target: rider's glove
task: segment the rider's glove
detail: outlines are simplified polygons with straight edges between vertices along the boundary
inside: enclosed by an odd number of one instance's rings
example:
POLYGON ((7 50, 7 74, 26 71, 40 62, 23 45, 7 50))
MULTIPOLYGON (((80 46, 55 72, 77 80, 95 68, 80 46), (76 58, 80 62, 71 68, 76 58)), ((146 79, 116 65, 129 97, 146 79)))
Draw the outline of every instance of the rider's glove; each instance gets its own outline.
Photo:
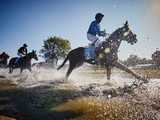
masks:
POLYGON ((105 37, 106 36, 106 32, 105 31, 101 31, 100 33, 100 37, 101 36, 105 37))

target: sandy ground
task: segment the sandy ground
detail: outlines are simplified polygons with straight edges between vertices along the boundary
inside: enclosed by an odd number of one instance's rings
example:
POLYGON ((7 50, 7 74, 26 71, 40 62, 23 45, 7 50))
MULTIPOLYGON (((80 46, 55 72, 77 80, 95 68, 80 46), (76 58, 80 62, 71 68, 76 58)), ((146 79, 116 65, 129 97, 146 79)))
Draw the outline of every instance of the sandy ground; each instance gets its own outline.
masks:
MULTIPOLYGON (((66 69, 58 71, 54 69, 50 68, 43 68, 33 67, 33 71, 31 73, 26 70, 21 74, 19 74, 19 69, 17 69, 11 74, 8 73, 8 69, 0 69, 0 83, 1 87, 0 92, 0 114, 10 116, 19 119, 29 120, 30 119, 35 120, 39 120, 44 119, 49 120, 54 118, 54 120, 62 120, 71 116, 73 116, 76 114, 68 113, 64 113, 52 112, 52 108, 64 102, 77 97, 85 96, 84 89, 88 88, 91 86, 95 86, 96 92, 94 90, 93 94, 97 94, 98 96, 102 96, 102 91, 113 88, 123 87, 126 85, 132 84, 136 79, 124 72, 114 69, 112 72, 111 80, 107 81, 105 71, 101 70, 96 70, 92 68, 84 66, 73 71, 73 72, 68 81, 63 81, 65 75, 66 69)), ((152 78, 146 85, 150 94, 155 94, 155 91, 159 90, 160 86, 160 79, 156 78, 156 79, 152 78)))

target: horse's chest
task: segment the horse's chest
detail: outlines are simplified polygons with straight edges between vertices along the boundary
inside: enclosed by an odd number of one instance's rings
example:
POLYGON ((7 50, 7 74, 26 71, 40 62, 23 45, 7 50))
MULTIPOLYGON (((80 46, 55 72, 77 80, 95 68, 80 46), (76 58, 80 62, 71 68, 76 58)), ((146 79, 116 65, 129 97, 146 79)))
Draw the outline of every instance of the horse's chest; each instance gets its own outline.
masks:
POLYGON ((118 56, 116 52, 112 51, 110 48, 106 48, 98 52, 97 56, 98 58, 102 64, 112 64, 113 62, 118 60, 118 56))

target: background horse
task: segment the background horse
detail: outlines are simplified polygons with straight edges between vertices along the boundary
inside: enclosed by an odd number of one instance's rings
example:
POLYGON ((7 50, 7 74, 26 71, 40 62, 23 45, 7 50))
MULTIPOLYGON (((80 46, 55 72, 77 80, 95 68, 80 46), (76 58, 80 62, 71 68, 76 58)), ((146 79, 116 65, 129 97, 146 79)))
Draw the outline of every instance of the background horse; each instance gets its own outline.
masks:
POLYGON ((90 61, 85 59, 85 52, 84 54, 85 49, 84 47, 80 47, 72 50, 70 51, 65 59, 61 65, 57 68, 58 70, 62 67, 63 67, 65 63, 69 60, 69 66, 68 70, 66 74, 66 79, 68 78, 71 73, 73 69, 80 66, 85 62, 92 64, 100 64, 100 65, 105 67, 107 71, 107 79, 110 79, 111 73, 111 69, 112 67, 116 67, 131 74, 137 78, 145 80, 144 79, 138 75, 137 75, 132 71, 125 66, 118 62, 118 54, 117 56, 119 46, 120 46, 122 40, 126 41, 132 45, 136 43, 137 41, 136 34, 133 34, 131 30, 129 28, 128 21, 126 21, 126 23, 120 28, 119 28, 115 31, 104 41, 102 43, 98 48, 96 51, 97 57, 95 61, 97 61, 93 63, 90 61))
POLYGON ((9 58, 10 57, 7 53, 3 52, 4 53, 0 54, 0 67, 7 67, 7 61, 9 58))
POLYGON ((26 56, 19 58, 19 59, 16 63, 16 59, 18 59, 18 57, 11 58, 9 62, 9 73, 12 73, 14 68, 20 68, 20 72, 22 73, 23 69, 29 69, 27 70, 31 71, 31 59, 34 58, 32 59, 38 60, 37 53, 36 55, 36 51, 33 50, 33 51, 27 54, 26 56))

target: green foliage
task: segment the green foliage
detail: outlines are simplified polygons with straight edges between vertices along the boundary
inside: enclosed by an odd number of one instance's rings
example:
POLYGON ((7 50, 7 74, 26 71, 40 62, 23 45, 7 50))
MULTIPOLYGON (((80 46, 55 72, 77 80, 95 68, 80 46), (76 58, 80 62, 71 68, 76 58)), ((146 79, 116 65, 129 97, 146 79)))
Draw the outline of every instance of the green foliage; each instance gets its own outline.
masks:
POLYGON ((44 40, 43 47, 40 52, 40 53, 44 54, 48 52, 50 54, 47 59, 53 59, 53 57, 62 58, 60 57, 64 58, 67 54, 71 48, 69 40, 54 36, 55 37, 50 37, 46 40, 44 40))

